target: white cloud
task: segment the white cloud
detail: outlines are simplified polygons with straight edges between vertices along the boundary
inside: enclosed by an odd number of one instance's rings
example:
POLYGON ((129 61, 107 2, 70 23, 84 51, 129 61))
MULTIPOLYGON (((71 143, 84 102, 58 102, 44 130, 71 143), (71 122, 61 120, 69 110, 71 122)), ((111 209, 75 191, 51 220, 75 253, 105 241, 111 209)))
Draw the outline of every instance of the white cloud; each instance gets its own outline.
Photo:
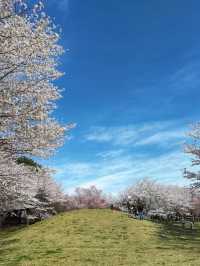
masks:
POLYGON ((133 145, 138 145, 136 146, 155 144, 159 145, 168 144, 173 142, 178 143, 186 137, 186 129, 181 126, 177 126, 174 122, 156 122, 140 125, 132 125, 116 127, 92 127, 89 133, 85 135, 85 141, 91 141, 101 143, 108 143, 114 145, 122 146, 133 145))
POLYGON ((97 153, 94 157, 92 161, 71 161, 57 167, 59 170, 56 178, 63 181, 67 191, 72 191, 74 187, 81 186, 87 187, 91 185, 95 185, 108 192, 116 192, 122 190, 132 183, 137 179, 146 177, 150 177, 166 183, 186 183, 182 176, 182 170, 186 167, 190 167, 190 159, 181 150, 181 146, 186 137, 186 129, 175 121, 166 121, 162 122, 156 122, 137 125, 132 125, 116 127, 92 127, 90 131, 85 137, 85 141, 92 141, 98 143, 106 143, 107 149, 103 151, 97 153), (155 152, 150 145, 156 145, 160 148, 155 152), (110 143, 113 146, 109 147, 110 143))
POLYGON ((136 145, 147 145, 158 144, 163 146, 168 145, 176 145, 181 143, 181 139, 183 141, 186 137, 186 130, 184 129, 174 129, 172 130, 159 132, 149 136, 137 142, 136 141, 136 145))
POLYGON ((111 131, 112 130, 108 130, 104 127, 93 127, 92 130, 92 132, 86 135, 85 138, 86 140, 91 141, 104 142, 108 142, 112 141, 113 137, 113 135, 111 131))
POLYGON ((97 156, 103 158, 103 159, 114 158, 119 156, 123 154, 124 152, 124 150, 122 149, 118 149, 120 150, 110 150, 98 153, 97 156))
POLYGON ((142 155, 138 156, 127 156, 119 155, 118 157, 105 160, 101 160, 93 163, 85 162, 78 163, 78 162, 71 163, 63 168, 66 170, 64 182, 67 191, 71 192, 74 188, 78 186, 87 187, 91 185, 95 185, 100 188, 108 192, 113 192, 115 193, 124 189, 130 184, 134 183, 138 179, 146 177, 150 177, 166 183, 184 184, 186 181, 182 176, 182 170, 186 167, 190 167, 190 161, 188 157, 184 154, 180 152, 175 151, 166 155, 154 156, 148 158, 142 155), (74 176, 80 177, 74 181, 74 176))
POLYGON ((58 176, 66 178, 65 177, 65 176, 69 178, 77 178, 84 177, 90 175, 90 173, 93 173, 93 168, 91 164, 86 162, 78 162, 72 163, 68 162, 70 163, 63 164, 59 166, 53 168, 56 170, 58 176))

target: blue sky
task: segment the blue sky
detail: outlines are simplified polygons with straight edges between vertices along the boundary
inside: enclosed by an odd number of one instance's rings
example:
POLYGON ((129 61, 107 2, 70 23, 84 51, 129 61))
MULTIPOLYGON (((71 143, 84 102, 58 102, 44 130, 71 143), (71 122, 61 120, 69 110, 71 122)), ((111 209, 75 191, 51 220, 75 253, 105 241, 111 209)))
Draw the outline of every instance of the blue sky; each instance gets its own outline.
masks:
POLYGON ((200 18, 199 14, 200 2, 196 0, 173 0, 168 1, 152 0, 108 0, 95 1, 91 0, 63 0, 59 1, 49 0, 46 5, 47 12, 63 30, 61 43, 67 51, 61 59, 61 68, 66 74, 57 84, 62 88, 66 88, 62 98, 58 103, 58 109, 55 114, 61 123, 76 122, 77 126, 71 133, 71 139, 52 157, 46 163, 57 169, 56 179, 61 182, 67 191, 72 191, 75 186, 88 186, 94 184, 108 192, 115 193, 122 190, 136 180, 147 176, 163 182, 183 184, 182 171, 184 167, 190 166, 190 158, 183 153, 183 147, 190 124, 199 120, 200 74, 200 18))

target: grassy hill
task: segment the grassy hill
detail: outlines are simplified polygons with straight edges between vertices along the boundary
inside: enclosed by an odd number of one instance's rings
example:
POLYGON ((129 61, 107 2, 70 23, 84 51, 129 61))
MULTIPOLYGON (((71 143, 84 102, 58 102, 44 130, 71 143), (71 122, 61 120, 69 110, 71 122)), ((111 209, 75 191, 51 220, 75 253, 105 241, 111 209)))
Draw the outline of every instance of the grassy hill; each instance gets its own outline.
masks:
POLYGON ((189 228, 184 230, 179 227, 157 224, 147 221, 141 221, 128 218, 125 214, 108 210, 81 210, 59 215, 50 219, 31 226, 19 229, 12 229, 4 231, 0 231, 0 265, 14 265, 12 266, 21 265, 28 266, 32 265, 41 266, 61 265, 72 266, 96 266, 94 265, 117 266, 122 265, 127 266, 135 265, 139 266, 143 265, 147 266, 164 265, 196 266, 200 265, 200 228, 197 226, 192 232, 189 228))

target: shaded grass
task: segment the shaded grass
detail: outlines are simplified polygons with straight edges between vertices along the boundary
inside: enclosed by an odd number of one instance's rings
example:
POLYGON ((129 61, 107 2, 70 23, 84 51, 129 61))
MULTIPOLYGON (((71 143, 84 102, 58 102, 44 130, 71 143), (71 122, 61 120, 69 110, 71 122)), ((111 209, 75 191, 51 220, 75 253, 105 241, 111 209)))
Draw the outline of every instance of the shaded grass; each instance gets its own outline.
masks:
POLYGON ((187 229, 183 229, 178 225, 172 225, 156 224, 149 221, 141 221, 128 218, 125 214, 108 210, 81 210, 59 215, 48 220, 36 224, 29 227, 0 231, 0 265, 11 266, 19 265, 26 266, 31 266, 35 265, 42 266, 50 265, 89 266, 101 265, 116 266, 122 265, 126 266, 137 265, 151 266, 160 265, 196 266, 200 265, 200 229, 199 225, 193 230, 187 229))

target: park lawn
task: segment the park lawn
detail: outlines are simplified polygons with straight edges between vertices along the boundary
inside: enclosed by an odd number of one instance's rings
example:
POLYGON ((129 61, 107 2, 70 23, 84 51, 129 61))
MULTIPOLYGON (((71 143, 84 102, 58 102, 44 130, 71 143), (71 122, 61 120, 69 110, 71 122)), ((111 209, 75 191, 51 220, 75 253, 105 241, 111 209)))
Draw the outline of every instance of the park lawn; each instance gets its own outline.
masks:
POLYGON ((108 210, 78 210, 59 215, 31 226, 18 229, 14 228, 7 230, 0 231, 0 265, 46 266, 66 265, 67 266, 93 266, 97 265, 116 266, 122 265, 126 266, 133 265, 141 266, 143 265, 147 266, 163 265, 196 266, 200 265, 200 228, 197 224, 194 230, 180 228, 180 226, 172 225, 157 224, 149 221, 141 221, 129 218, 124 213, 108 210))

